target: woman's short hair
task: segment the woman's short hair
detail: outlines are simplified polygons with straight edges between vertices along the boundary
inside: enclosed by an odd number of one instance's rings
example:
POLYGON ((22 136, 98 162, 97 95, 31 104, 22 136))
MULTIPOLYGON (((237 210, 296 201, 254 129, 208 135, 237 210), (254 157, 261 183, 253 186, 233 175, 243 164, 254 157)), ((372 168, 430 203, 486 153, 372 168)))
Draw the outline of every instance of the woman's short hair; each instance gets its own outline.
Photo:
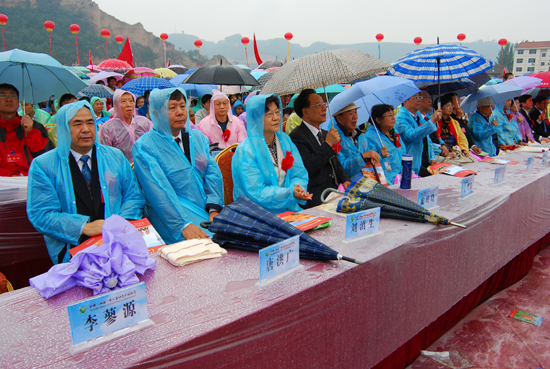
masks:
POLYGON ((376 121, 377 117, 378 118, 382 119, 383 115, 389 111, 393 111, 393 107, 391 105, 383 104, 377 104, 379 105, 374 105, 371 110, 371 114, 372 120, 378 127, 378 123, 376 121))
POLYGON ((275 104, 279 110, 281 108, 279 104, 279 100, 278 96, 274 94, 268 97, 265 102, 265 113, 269 112, 268 104, 269 106, 271 103, 275 103, 275 104))

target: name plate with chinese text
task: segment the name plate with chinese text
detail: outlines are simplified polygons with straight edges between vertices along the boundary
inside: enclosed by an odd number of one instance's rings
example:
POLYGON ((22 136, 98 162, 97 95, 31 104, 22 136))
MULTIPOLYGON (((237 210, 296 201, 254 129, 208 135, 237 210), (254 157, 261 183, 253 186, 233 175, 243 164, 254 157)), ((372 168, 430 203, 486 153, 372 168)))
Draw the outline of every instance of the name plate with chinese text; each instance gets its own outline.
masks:
POLYGON ((426 188, 419 191, 418 194, 417 204, 426 208, 437 206, 438 201, 438 197, 439 187, 437 186, 433 186, 435 187, 426 188))
POLYGON ((461 194, 460 198, 463 198, 471 194, 473 194, 474 190, 474 184, 475 176, 471 175, 473 176, 468 176, 463 178, 461 183, 461 194))
POLYGON ((365 236, 369 234, 378 232, 380 224, 380 207, 378 207, 351 214, 346 215, 346 227, 345 240, 365 236))
POLYGON ((495 169, 494 184, 497 184, 503 182, 505 178, 506 168, 506 166, 505 165, 495 169))
POLYGON ((300 265, 299 253, 300 237, 301 236, 297 235, 288 239, 259 250, 259 259, 260 283, 269 278, 272 278, 300 265))
POLYGON ((531 172, 534 168, 534 161, 535 157, 533 156, 532 156, 527 159, 527 167, 526 171, 527 173, 531 172))

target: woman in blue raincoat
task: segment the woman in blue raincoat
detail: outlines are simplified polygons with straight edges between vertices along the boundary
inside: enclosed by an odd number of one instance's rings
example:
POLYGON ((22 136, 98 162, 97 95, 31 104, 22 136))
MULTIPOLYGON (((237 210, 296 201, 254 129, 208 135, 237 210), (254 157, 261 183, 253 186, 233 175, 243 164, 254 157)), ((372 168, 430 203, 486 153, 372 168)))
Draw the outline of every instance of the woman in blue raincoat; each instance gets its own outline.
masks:
POLYGON ((90 103, 93 109, 93 115, 96 122, 96 126, 100 127, 108 120, 109 120, 112 115, 111 113, 106 110, 105 109, 105 105, 102 99, 98 97, 92 97, 90 101, 90 103))
POLYGON ((509 110, 513 100, 508 100, 498 103, 494 111, 495 117, 499 123, 498 130, 500 136, 501 130, 506 137, 504 140, 507 145, 520 144, 522 141, 522 137, 516 122, 513 120, 511 115, 509 115, 509 110), (500 126, 503 129, 499 129, 500 126))
MULTIPOLYGON (((29 172, 27 203, 27 211, 29 219, 35 228, 43 234, 50 257, 56 265, 60 259, 64 262, 70 261, 69 247, 78 245, 84 227, 91 217, 78 214, 75 197, 75 192, 68 159, 71 154, 71 145, 72 141, 69 122, 77 113, 81 109, 88 109, 92 112, 92 106, 87 101, 80 101, 63 106, 57 113, 57 125, 58 147, 34 159, 29 172)), ((129 220, 142 219, 145 200, 135 176, 129 163, 120 150, 99 144, 97 137, 97 130, 93 130, 95 141, 94 142, 102 200, 104 204, 104 220, 115 214, 129 220)))
POLYGON ((393 107, 389 105, 381 104, 373 106, 371 114, 374 124, 369 126, 366 133, 366 137, 369 147, 373 148, 379 154, 382 159, 382 163, 385 170, 385 174, 388 184, 394 184, 396 175, 401 174, 402 168, 402 156, 406 154, 407 150, 405 144, 401 139, 399 132, 395 128, 395 117, 393 111, 393 107), (387 148, 387 156, 384 156, 383 147, 387 148))
MULTIPOLYGON (((146 133, 133 145, 134 170, 147 200, 145 211, 147 217, 167 244, 184 241, 183 231, 189 226, 200 227, 200 223, 211 220, 209 214, 214 214, 221 210, 224 203, 222 175, 218 166, 210 154, 208 138, 199 131, 191 128, 187 108, 182 118, 184 125, 176 137, 188 141, 187 149, 184 143, 176 143, 173 133, 172 126, 177 120, 171 122, 171 113, 168 108, 171 96, 178 89, 186 102, 187 98, 184 90, 179 87, 160 90, 154 89, 149 96, 149 114, 153 123, 153 130, 146 133), (188 154, 183 151, 189 149, 188 154)), ((198 231, 202 236, 202 232, 208 233, 208 230, 198 231)))
POLYGON ((311 200, 311 195, 306 192, 308 181, 308 174, 304 166, 298 150, 291 140, 289 136, 282 132, 282 118, 281 101, 278 95, 259 95, 253 97, 248 101, 247 108, 248 123, 247 132, 248 137, 239 144, 232 160, 232 172, 234 184, 233 195, 235 199, 243 195, 276 215, 286 211, 301 211, 299 204, 305 204, 306 200, 311 200))

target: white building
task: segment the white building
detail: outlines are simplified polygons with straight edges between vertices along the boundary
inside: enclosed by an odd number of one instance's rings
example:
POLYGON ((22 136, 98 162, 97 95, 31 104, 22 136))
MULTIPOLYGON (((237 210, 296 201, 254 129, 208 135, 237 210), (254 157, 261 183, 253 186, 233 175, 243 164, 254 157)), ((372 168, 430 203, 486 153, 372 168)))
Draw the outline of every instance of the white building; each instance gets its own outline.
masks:
POLYGON ((514 52, 514 57, 513 72, 515 76, 521 76, 528 73, 533 73, 546 71, 550 71, 550 41, 543 41, 541 42, 521 42, 516 48, 514 52))

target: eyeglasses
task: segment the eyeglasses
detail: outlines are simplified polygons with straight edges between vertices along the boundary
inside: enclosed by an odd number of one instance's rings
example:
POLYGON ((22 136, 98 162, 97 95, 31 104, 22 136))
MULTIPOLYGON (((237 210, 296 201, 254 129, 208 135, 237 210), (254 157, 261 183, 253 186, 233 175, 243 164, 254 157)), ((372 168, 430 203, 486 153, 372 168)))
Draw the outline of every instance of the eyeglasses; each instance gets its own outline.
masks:
POLYGON ((328 103, 322 102, 324 103, 320 103, 313 105, 312 105, 306 108, 320 108, 322 107, 326 108, 328 107, 328 103))
POLYGON ((18 96, 14 93, 7 94, 5 93, 0 93, 0 98, 4 99, 8 97, 12 99, 18 98, 16 97, 18 96))
POLYGON ((389 113, 391 114, 384 115, 381 117, 385 119, 386 118, 391 118, 395 117, 394 113, 389 113))
POLYGON ((421 100, 424 98, 421 96, 414 96, 416 97, 412 97, 411 99, 416 100, 421 100))
POLYGON ((275 116, 279 116, 280 114, 280 110, 274 110, 276 111, 271 111, 267 113, 264 114, 265 117, 272 118, 275 116))
POLYGON ((226 101, 223 101, 219 102, 215 102, 215 106, 219 107, 222 106, 226 107, 230 104, 226 101))

